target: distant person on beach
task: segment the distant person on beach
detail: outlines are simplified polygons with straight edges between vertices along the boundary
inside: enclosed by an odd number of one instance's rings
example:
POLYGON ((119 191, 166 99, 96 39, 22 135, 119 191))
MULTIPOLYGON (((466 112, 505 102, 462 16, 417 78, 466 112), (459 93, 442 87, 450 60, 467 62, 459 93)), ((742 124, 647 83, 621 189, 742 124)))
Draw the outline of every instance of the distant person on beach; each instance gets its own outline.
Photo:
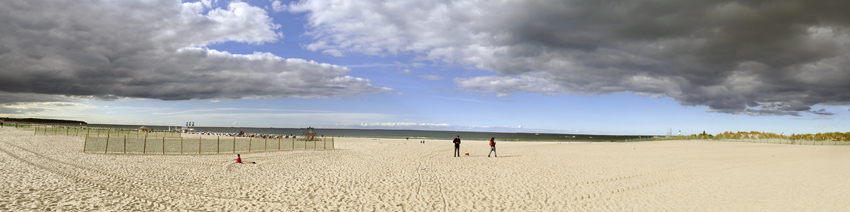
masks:
POLYGON ((488 157, 490 157, 490 153, 492 153, 493 153, 496 158, 497 156, 496 149, 495 144, 496 146, 495 138, 493 137, 491 137, 491 139, 489 143, 490 147, 490 152, 489 154, 488 152, 488 157))
POLYGON ((459 149, 461 141, 458 135, 453 141, 455 149, 454 150, 454 157, 460 157, 460 154, 459 149))
MULTIPOLYGON (((240 154, 237 154, 236 164, 237 163, 243 163, 242 159, 241 158, 240 154)), ((256 162, 246 161, 245 162, 245 163, 256 164, 256 162)))

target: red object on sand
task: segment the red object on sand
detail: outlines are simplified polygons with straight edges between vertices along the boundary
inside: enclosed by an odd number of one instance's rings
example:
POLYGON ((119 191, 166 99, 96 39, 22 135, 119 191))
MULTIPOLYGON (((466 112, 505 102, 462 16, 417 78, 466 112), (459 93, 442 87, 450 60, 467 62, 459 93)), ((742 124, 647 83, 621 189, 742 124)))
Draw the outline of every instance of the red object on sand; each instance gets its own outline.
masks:
POLYGON ((465 153, 466 156, 470 156, 469 155, 468 151, 467 153, 465 153))
POLYGON ((236 163, 242 163, 241 158, 242 157, 238 157, 236 160, 236 163))

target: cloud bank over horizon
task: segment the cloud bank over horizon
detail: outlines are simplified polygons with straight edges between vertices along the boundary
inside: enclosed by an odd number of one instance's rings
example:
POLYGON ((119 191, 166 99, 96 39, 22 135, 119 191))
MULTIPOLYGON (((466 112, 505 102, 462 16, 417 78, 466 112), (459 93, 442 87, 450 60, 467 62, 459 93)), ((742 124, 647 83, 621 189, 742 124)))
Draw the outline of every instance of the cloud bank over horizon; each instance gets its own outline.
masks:
MULTIPOLYGON (((346 67, 295 58, 282 58, 270 53, 237 54, 206 48, 210 45, 225 42, 234 42, 259 45, 276 42, 285 35, 276 31, 283 26, 274 23, 263 8, 236 1, 219 6, 210 1, 183 3, 178 0, 132 1, 78 1, 15 0, 0 2, 0 63, 0 94, 4 99, 0 104, 8 112, 11 105, 26 102, 50 101, 61 102, 81 98, 111 99, 120 98, 140 98, 165 100, 275 98, 295 97, 300 98, 346 97, 392 91, 392 89, 373 85, 369 79, 348 76, 351 70, 346 67), (30 95, 35 97, 27 99, 22 98, 30 95)), ((275 10, 284 8, 279 3, 275 10)))
POLYGON ((407 130, 429 130, 452 131, 463 131, 496 132, 519 132, 532 133, 536 132, 549 133, 566 133, 583 134, 594 133, 605 134, 604 132, 596 131, 542 128, 532 127, 524 127, 520 125, 516 126, 487 126, 465 125, 455 125, 444 123, 428 123, 406 122, 384 122, 380 123, 370 123, 348 124, 337 124, 332 127, 341 127, 345 129, 384 129, 407 130))
POLYGON ((835 106, 850 105, 850 63, 850 12, 850 2, 814 0, 754 1, 688 1, 662 0, 604 1, 592 0, 494 1, 472 0, 444 1, 392 1, 302 0, 287 7, 290 12, 307 15, 307 35, 315 40, 303 48, 335 56, 345 56, 350 54, 381 55, 415 54, 418 61, 429 61, 436 64, 456 64, 472 69, 492 71, 493 75, 454 78, 458 88, 469 92, 505 96, 520 92, 554 95, 593 95, 626 92, 642 95, 671 97, 683 105, 708 107, 709 112, 755 115, 798 115, 805 113, 833 115, 827 111, 811 109, 816 105, 835 106))

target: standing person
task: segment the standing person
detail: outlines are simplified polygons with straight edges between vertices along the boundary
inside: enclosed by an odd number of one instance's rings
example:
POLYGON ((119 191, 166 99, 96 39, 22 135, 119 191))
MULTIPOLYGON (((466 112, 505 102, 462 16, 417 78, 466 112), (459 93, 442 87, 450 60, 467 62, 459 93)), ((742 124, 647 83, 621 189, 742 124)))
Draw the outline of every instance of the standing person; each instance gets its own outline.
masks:
POLYGON ((459 148, 461 141, 459 137, 459 135, 457 135, 457 136, 453 141, 455 149, 454 150, 454 157, 460 157, 459 148))
POLYGON ((495 144, 496 146, 495 138, 493 137, 491 137, 491 139, 489 143, 490 147, 490 153, 488 153, 488 157, 490 157, 490 154, 493 153, 496 158, 497 156, 496 149, 495 144))

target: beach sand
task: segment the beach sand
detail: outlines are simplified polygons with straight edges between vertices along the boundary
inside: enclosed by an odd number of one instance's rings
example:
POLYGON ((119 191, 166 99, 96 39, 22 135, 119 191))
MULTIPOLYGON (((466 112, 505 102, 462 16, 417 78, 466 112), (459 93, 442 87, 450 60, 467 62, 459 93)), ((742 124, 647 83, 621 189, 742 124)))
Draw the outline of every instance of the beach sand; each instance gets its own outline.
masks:
POLYGON ((2 128, 0 134, 0 211, 154 210, 175 211, 183 210, 242 211, 267 210, 294 211, 632 211, 850 211, 847 196, 850 186, 850 146, 809 146, 705 141, 671 141, 614 143, 498 142, 498 157, 486 157, 489 150, 486 141, 463 141, 461 152, 469 151, 470 157, 453 158, 451 140, 429 140, 423 145, 418 140, 355 138, 336 138, 336 150, 243 153, 241 158, 258 164, 234 164, 235 154, 209 155, 110 155, 82 153, 83 137, 33 136, 31 131, 2 128))

